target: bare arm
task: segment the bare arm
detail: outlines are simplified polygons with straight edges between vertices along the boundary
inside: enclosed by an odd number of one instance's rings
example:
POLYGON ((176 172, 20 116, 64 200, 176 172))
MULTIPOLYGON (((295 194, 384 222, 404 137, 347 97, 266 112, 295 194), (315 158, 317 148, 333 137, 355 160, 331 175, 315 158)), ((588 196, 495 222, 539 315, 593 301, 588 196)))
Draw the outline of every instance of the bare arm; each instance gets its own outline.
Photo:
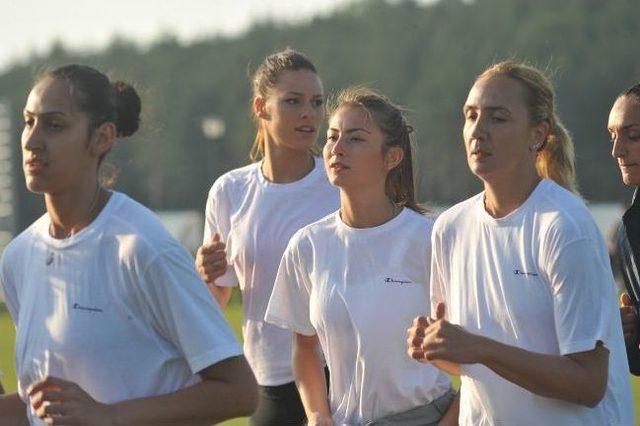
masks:
POLYGON ((326 380, 322 361, 319 354, 319 344, 317 335, 310 336, 294 333, 293 368, 297 386, 309 421, 309 426, 329 426, 333 425, 326 388, 326 380))
POLYGON ((220 241, 220 237, 218 233, 213 235, 211 241, 199 247, 196 254, 195 266, 198 273, 207 286, 210 292, 222 309, 226 308, 232 293, 232 287, 225 287, 216 285, 216 279, 225 274, 227 266, 225 244, 220 241))
POLYGON ((211 366, 200 372, 203 381, 192 386, 168 394, 126 401, 111 405, 103 404, 95 401, 78 386, 73 383, 54 378, 48 378, 32 387, 29 391, 31 402, 39 417, 43 419, 49 417, 54 425, 61 424, 70 426, 83 424, 102 425, 176 425, 211 424, 235 417, 250 415, 255 409, 257 402, 256 382, 244 357, 239 356, 224 360, 211 366), (44 404, 45 400, 51 403, 44 404))
POLYGON ((460 406, 460 393, 458 392, 445 413, 438 423, 438 426, 457 426, 458 422, 460 406))
POLYGON ((5 394, 4 393, 0 395, 0 426, 28 426, 28 421, 26 415, 26 407, 17 393, 5 394))
POLYGON ((608 372, 608 359, 609 351, 599 342, 594 344, 594 350, 566 355, 553 355, 538 353, 500 343, 494 340, 467 332, 461 327, 450 323, 443 319, 438 319, 429 326, 422 346, 427 361, 444 360, 462 364, 482 363, 505 379, 541 396, 562 400, 591 407, 596 406, 605 395, 608 372))

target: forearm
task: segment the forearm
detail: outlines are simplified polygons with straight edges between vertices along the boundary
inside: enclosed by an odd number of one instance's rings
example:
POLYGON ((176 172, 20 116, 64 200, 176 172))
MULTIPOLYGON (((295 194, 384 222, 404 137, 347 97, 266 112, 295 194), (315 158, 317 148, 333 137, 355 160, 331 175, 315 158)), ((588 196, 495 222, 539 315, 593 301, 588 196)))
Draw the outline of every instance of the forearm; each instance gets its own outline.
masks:
POLYGON ((318 352, 315 348, 303 347, 295 345, 292 363, 297 386, 307 415, 310 420, 315 416, 325 416, 330 418, 331 414, 328 399, 328 394, 326 386, 326 379, 322 362, 318 352))
MULTIPOLYGON (((255 380, 247 365, 246 371, 233 365, 238 360, 232 359, 220 362, 225 364, 224 368, 231 372, 228 379, 208 378, 192 386, 168 394, 120 402, 112 406, 117 425, 189 425, 217 423, 230 418, 250 415, 255 409, 257 394, 255 380)), ((240 358, 245 362, 243 357, 235 357, 240 358)))
POLYGON ((438 426, 457 426, 458 424, 459 413, 460 403, 460 393, 458 392, 455 396, 453 400, 445 413, 438 423, 438 426))
POLYGON ((214 283, 215 284, 207 284, 208 289, 219 305, 221 309, 225 309, 232 295, 233 287, 226 287, 218 286, 214 283))
POLYGON ((569 356, 542 354, 503 344, 487 338, 483 338, 482 343, 478 347, 480 351, 480 362, 505 379, 541 396, 558 399, 587 406, 594 406, 600 401, 606 389, 608 352, 603 346, 599 349, 605 353, 597 353, 598 357, 606 356, 603 368, 590 367, 577 362, 569 356))
POLYGON ((26 407, 17 393, 13 393, 9 394, 4 394, 0 395, 0 426, 17 426, 28 425, 28 422, 26 414, 26 407))

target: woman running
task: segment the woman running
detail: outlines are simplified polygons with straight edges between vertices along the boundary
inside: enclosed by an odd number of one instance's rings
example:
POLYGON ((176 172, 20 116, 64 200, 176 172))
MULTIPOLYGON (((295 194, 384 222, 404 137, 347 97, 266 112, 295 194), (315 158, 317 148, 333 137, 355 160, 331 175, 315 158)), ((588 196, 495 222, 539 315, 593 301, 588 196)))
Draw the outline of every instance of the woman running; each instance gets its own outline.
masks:
POLYGON ((282 254, 291 236, 300 228, 319 219, 338 208, 338 193, 328 182, 320 160, 313 153, 324 112, 324 91, 314 65, 301 53, 289 49, 268 56, 258 68, 253 78, 253 96, 252 107, 258 130, 252 151, 253 164, 228 172, 216 180, 210 191, 206 206, 205 244, 197 251, 196 266, 221 306, 226 306, 233 286, 239 285, 242 293, 244 350, 259 385, 259 405, 251 420, 251 425, 302 425, 306 420, 291 368, 291 332, 265 322, 264 316, 282 254), (227 258, 230 266, 224 275, 219 276, 225 267, 227 258))
POLYGON ((28 190, 43 194, 47 212, 8 245, 3 253, 0 274, 8 307, 17 328, 15 354, 19 392, 0 397, 0 423, 15 425, 20 423, 66 425, 207 424, 252 413, 256 397, 254 378, 227 323, 196 272, 188 252, 171 237, 153 213, 124 194, 102 188, 98 178, 100 164, 118 138, 129 136, 138 129, 141 102, 134 88, 124 82, 112 82, 103 74, 88 66, 70 65, 51 70, 36 82, 26 102, 22 138, 23 169, 28 190))
POLYGON ((417 318, 409 337, 409 351, 415 358, 434 362, 447 371, 461 375, 460 425, 520 424, 579 425, 632 425, 630 385, 616 300, 616 290, 604 241, 588 210, 575 191, 573 143, 555 113, 553 87, 541 72, 534 68, 513 62, 504 62, 492 66, 477 77, 463 108, 465 122, 463 134, 468 164, 472 172, 482 180, 485 191, 445 211, 437 220, 433 231, 432 284, 431 305, 436 319, 417 318))
MULTIPOLYGON (((410 127, 400 109, 383 96, 368 89, 348 89, 338 96, 330 118, 327 142, 324 148, 324 163, 330 182, 340 189, 340 210, 298 231, 291 240, 284 253, 265 319, 295 332, 293 367, 310 425, 426 425, 437 424, 450 406, 453 396, 449 379, 434 367, 413 362, 403 348, 406 326, 414 316, 422 311, 429 294, 430 235, 433 222, 414 199, 410 127), (330 391, 327 395, 319 347, 325 353, 331 378, 330 391)), ((449 417, 455 421, 458 412, 453 409, 449 417)))
POLYGON ((640 279, 637 264, 639 260, 640 227, 639 218, 640 198, 637 187, 640 183, 640 83, 623 92, 618 96, 610 112, 608 123, 608 130, 611 136, 612 146, 612 156, 617 162, 620 169, 622 180, 625 185, 636 186, 632 204, 623 217, 623 224, 617 238, 617 252, 622 265, 621 269, 628 292, 622 294, 620 301, 622 305, 620 309, 629 365, 631 373, 635 375, 640 375, 640 320, 638 313, 640 301, 638 300, 640 279))

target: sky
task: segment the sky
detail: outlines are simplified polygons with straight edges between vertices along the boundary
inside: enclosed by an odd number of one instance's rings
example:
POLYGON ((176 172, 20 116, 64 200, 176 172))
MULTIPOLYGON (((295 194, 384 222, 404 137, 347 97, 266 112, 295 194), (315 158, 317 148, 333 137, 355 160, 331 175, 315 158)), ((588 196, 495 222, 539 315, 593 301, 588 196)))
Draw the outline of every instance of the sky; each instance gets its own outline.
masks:
POLYGON ((0 0, 0 73, 17 61, 23 61, 32 54, 46 52, 54 42, 61 42, 68 48, 91 50, 104 47, 116 36, 127 38, 142 46, 147 45, 163 34, 172 34, 185 43, 212 35, 238 35, 257 21, 271 18, 283 22, 294 22, 310 18, 316 15, 330 13, 337 8, 348 4, 350 0, 46 0, 0 0))

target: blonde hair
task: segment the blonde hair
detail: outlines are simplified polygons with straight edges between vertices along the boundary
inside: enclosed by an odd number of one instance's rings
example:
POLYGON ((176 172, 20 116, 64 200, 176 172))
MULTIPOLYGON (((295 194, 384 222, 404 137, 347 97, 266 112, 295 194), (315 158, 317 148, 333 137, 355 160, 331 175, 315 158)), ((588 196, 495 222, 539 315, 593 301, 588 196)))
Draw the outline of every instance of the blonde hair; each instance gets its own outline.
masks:
POLYGON ((555 105, 555 94, 552 84, 543 72, 532 66, 514 61, 504 61, 493 65, 479 75, 475 80, 496 76, 507 76, 521 83, 525 90, 525 101, 529 114, 530 121, 535 125, 545 121, 549 124, 549 132, 538 152, 536 160, 536 167, 538 174, 542 177, 550 179, 572 192, 577 192, 574 145, 571 136, 556 114, 555 105))
MULTIPOLYGON (((283 51, 277 52, 266 57, 256 70, 251 79, 253 94, 253 100, 257 97, 267 98, 269 92, 278 82, 283 72, 288 71, 306 70, 317 74, 317 70, 309 59, 304 55, 292 49, 288 48, 283 51)), ((258 161, 264 156, 265 148, 264 150, 265 139, 264 130, 255 114, 251 115, 255 121, 257 129, 256 135, 250 153, 250 157, 252 161, 258 161)))
POLYGON ((333 115, 340 108, 346 106, 355 106, 363 109, 384 134, 383 154, 391 147, 400 147, 403 151, 403 159, 394 169, 390 170, 386 178, 385 193, 396 205, 407 207, 419 213, 427 213, 426 209, 415 200, 415 192, 412 153, 413 138, 412 137, 413 129, 406 119, 403 109, 392 102, 385 96, 374 90, 365 87, 355 86, 343 90, 330 100, 328 108, 329 116, 333 115))

